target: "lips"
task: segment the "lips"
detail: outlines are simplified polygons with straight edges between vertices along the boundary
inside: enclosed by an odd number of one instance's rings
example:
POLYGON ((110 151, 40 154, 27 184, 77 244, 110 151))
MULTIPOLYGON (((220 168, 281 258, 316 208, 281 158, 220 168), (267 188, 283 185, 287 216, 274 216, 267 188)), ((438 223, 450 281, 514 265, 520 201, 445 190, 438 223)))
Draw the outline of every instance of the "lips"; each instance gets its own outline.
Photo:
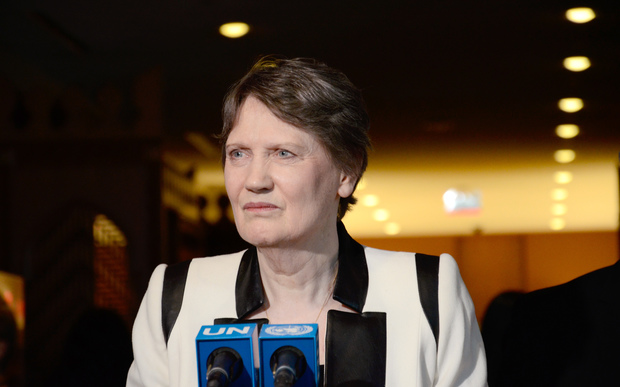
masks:
POLYGON ((243 207, 244 210, 254 212, 258 212, 269 211, 274 210, 278 208, 276 205, 270 203, 262 202, 252 202, 245 204, 243 207))

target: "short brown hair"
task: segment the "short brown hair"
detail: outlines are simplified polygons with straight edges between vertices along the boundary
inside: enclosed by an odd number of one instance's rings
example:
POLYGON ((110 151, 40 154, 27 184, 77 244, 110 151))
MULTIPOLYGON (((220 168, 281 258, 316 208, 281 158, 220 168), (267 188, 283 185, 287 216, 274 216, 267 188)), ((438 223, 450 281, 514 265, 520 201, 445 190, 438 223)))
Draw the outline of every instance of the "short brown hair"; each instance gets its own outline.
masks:
MULTIPOLYGON (((222 147, 222 162, 225 162, 225 143, 237 120, 240 109, 243 103, 249 96, 253 96, 266 105, 273 114, 283 121, 314 135, 325 148, 333 162, 343 171, 356 179, 356 185, 367 167, 370 142, 368 134, 370 123, 361 91, 341 72, 313 59, 302 58, 284 59, 269 56, 259 59, 247 74, 233 85, 225 97, 222 111, 223 127, 219 137, 222 147)), ((357 200, 352 196, 340 199, 339 212, 340 219, 357 200)))

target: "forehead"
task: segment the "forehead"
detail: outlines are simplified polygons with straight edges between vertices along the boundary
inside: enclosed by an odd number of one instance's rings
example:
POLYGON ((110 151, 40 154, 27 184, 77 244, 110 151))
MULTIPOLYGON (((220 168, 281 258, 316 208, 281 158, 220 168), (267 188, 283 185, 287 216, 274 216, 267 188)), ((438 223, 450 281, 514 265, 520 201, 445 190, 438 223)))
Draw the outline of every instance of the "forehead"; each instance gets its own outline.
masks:
POLYGON ((286 122, 277 117, 266 105, 253 96, 249 96, 240 106, 237 119, 228 137, 226 143, 241 141, 263 141, 271 139, 287 139, 320 144, 319 140, 313 133, 286 122))

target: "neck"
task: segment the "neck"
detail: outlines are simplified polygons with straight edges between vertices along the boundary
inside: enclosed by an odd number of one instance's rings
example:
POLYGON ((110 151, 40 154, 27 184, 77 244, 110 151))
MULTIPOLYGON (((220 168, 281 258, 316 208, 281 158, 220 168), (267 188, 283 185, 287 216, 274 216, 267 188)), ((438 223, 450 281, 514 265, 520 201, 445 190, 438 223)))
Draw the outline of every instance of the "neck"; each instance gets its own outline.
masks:
POLYGON ((291 311, 304 308, 321 307, 329 295, 333 291, 333 287, 338 265, 338 241, 336 233, 333 233, 334 238, 329 238, 316 248, 308 249, 258 248, 257 250, 262 282, 268 302, 266 306, 272 315, 279 309, 285 309, 291 311))

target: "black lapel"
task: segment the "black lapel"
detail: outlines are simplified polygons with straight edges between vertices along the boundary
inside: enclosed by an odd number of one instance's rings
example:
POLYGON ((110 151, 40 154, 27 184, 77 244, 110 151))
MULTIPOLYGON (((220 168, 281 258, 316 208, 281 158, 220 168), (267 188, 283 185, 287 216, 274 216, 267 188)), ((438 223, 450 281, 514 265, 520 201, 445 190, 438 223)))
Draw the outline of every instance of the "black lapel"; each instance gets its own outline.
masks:
POLYGON ((365 304, 368 289, 369 277, 367 264, 363 246, 351 238, 347 232, 343 224, 339 220, 338 224, 339 254, 339 264, 338 271, 333 298, 356 311, 361 313, 365 304))
POLYGON ((381 312, 368 312, 359 314, 330 310, 328 316, 326 342, 325 386, 343 387, 347 386, 370 387, 385 387, 386 367, 386 314, 381 312))
POLYGON ((237 276, 235 291, 236 305, 237 318, 242 319, 251 313, 259 309, 264 303, 264 295, 256 250, 252 245, 244 254, 241 260, 237 276))

